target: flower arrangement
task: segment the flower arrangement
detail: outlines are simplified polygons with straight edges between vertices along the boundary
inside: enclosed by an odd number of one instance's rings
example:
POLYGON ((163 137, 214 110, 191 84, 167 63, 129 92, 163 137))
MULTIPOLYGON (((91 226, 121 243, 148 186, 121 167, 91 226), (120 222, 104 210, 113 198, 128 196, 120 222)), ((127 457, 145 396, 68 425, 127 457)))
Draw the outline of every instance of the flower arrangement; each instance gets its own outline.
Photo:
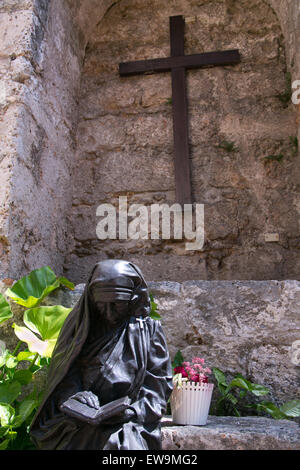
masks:
POLYGON ((181 365, 176 365, 173 369, 174 374, 173 377, 173 383, 177 388, 181 388, 183 383, 186 382, 200 383, 207 384, 208 382, 208 376, 212 371, 207 367, 205 367, 205 359, 198 357, 194 357, 191 362, 185 361, 182 362, 181 365))

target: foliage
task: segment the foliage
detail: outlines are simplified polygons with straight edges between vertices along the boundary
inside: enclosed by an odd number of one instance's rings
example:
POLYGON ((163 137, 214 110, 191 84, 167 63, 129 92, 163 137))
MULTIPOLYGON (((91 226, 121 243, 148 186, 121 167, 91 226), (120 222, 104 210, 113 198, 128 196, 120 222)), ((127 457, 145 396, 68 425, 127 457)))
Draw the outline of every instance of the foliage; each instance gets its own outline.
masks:
POLYGON ((233 152, 237 151, 237 148, 235 147, 235 143, 230 141, 223 141, 217 146, 220 148, 228 152, 233 152))
POLYGON ((161 317, 157 311, 157 307, 158 307, 154 300, 153 294, 151 292, 150 295, 150 302, 151 306, 150 317, 154 319, 155 320, 160 320, 161 318, 161 317))
POLYGON ((240 374, 237 374, 228 384, 224 372, 217 368, 213 368, 212 370, 216 380, 220 396, 218 398, 215 408, 215 414, 221 416, 241 416, 241 408, 251 408, 260 413, 260 412, 269 414, 275 419, 288 419, 300 416, 300 400, 292 400, 282 405, 278 408, 274 403, 267 401, 260 401, 259 403, 249 404, 241 403, 241 401, 249 393, 257 397, 265 396, 269 393, 269 389, 261 385, 253 383, 248 380, 240 374))
MULTIPOLYGON (((300 416, 300 399, 294 399, 287 402, 278 407, 270 401, 260 401, 256 403, 249 404, 249 400, 244 400, 247 395, 255 398, 262 397, 270 393, 269 389, 262 385, 253 383, 239 373, 234 376, 232 380, 228 382, 224 372, 214 366, 212 370, 217 386, 217 399, 212 414, 219 416, 248 416, 250 408, 258 415, 262 413, 271 415, 275 419, 288 419, 295 418, 300 416)), ((179 349, 173 358, 172 365, 174 376, 176 383, 180 385, 186 378, 181 375, 181 377, 176 377, 177 370, 186 364, 183 355, 179 349)))
MULTIPOLYGON (((42 392, 38 392, 36 380, 41 371, 49 366, 50 358, 63 322, 71 310, 59 305, 51 306, 39 306, 46 296, 61 285, 73 289, 74 285, 65 278, 56 276, 49 266, 45 266, 32 272, 18 281, 4 293, 14 302, 28 308, 24 313, 23 319, 25 326, 13 324, 14 332, 20 340, 12 353, 6 348, 4 342, 0 340, 0 450, 11 449, 21 450, 34 448, 29 436, 29 430, 30 424, 42 398, 42 392)), ((13 316, 10 306, 2 294, 0 294, 0 324, 13 316)))
POLYGON ((50 267, 46 266, 32 271, 29 275, 24 277, 18 281, 10 288, 6 290, 5 294, 17 303, 28 308, 37 307, 45 297, 49 295, 52 291, 63 285, 73 290, 74 285, 65 278, 63 277, 57 277, 50 267))
POLYGON ((11 311, 10 307, 4 296, 0 293, 0 324, 11 318, 13 315, 11 311))

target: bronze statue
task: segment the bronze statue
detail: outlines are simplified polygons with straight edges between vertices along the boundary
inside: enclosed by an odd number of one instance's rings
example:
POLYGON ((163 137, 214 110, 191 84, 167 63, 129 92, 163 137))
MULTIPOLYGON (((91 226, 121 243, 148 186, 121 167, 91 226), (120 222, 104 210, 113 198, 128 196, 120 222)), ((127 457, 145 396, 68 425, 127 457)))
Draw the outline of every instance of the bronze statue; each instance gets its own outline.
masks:
POLYGON ((62 328, 52 356, 44 399, 35 416, 31 426, 31 437, 37 448, 51 450, 114 450, 144 450, 161 448, 160 420, 166 409, 166 404, 172 390, 172 371, 165 338, 160 322, 150 317, 150 299, 147 286, 140 269, 131 262, 120 260, 105 260, 96 264, 86 284, 84 292, 79 301, 67 318, 62 328))

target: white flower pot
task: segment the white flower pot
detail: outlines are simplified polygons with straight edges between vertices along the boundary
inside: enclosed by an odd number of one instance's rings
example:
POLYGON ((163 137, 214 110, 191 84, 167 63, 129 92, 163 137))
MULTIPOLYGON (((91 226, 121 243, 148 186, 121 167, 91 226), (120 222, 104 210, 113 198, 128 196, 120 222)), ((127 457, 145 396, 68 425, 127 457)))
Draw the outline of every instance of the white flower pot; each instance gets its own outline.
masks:
POLYGON ((183 382, 182 386, 179 390, 175 384, 171 397, 171 406, 173 421, 174 424, 194 425, 206 425, 214 384, 183 382))

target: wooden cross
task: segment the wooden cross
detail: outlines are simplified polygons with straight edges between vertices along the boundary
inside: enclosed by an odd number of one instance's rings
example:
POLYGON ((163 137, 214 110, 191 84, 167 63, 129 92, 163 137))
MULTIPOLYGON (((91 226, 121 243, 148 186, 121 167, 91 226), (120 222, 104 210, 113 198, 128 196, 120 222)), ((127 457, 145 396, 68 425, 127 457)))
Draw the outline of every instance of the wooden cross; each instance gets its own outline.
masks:
POLYGON ((185 22, 183 16, 174 16, 170 18, 170 31, 171 57, 129 62, 119 64, 119 72, 120 76, 127 76, 137 74, 171 71, 172 77, 172 98, 173 120, 175 174, 176 201, 181 204, 187 204, 192 202, 189 160, 188 121, 186 84, 186 69, 191 69, 205 66, 230 65, 240 63, 240 55, 238 50, 219 51, 189 55, 184 55, 184 28, 185 22))

